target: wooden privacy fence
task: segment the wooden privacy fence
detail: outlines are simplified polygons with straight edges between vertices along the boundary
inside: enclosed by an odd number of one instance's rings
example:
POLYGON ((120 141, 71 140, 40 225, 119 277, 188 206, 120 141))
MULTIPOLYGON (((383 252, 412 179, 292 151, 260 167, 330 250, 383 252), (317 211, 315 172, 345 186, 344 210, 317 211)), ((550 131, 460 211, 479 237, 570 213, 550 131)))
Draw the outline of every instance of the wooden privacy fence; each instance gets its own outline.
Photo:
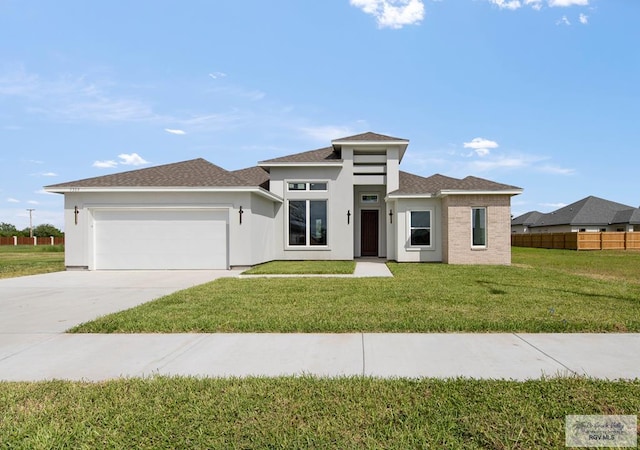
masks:
POLYGON ((512 246, 521 247, 529 247, 553 249, 588 250, 640 250, 640 232, 567 232, 565 233, 538 233, 512 234, 511 239, 512 246))
POLYGON ((15 246, 18 245, 64 245, 64 237, 21 237, 13 236, 11 237, 0 237, 0 245, 11 245, 15 246))

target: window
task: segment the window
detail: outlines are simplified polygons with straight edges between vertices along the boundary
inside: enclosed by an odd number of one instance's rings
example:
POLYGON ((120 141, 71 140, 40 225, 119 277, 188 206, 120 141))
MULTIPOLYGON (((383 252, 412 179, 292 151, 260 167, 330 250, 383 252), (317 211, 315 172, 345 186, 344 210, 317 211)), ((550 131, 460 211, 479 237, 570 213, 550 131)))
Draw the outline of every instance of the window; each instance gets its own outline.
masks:
POLYGON ((425 210, 427 211, 410 211, 410 246, 431 246, 431 211, 425 210))
POLYGON ((327 246, 327 209, 326 200, 289 200, 289 246, 327 246))
POLYGON ((311 183, 303 182, 288 182, 288 191, 327 191, 327 182, 309 182, 311 183))
POLYGON ((378 202, 378 194, 362 194, 361 197, 361 203, 364 204, 377 204, 378 202))
POLYGON ((486 247, 486 208, 482 207, 480 208, 472 208, 471 212, 472 218, 472 247, 486 247))
POLYGON ((309 186, 310 190, 315 191, 326 191, 327 189, 327 183, 309 183, 309 186))

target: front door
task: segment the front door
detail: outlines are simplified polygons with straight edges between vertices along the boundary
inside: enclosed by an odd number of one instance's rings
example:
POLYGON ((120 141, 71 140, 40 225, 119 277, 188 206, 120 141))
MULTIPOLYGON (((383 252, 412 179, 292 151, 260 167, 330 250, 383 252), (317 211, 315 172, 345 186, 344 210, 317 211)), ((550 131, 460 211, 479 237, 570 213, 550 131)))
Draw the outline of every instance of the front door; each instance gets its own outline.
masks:
POLYGON ((361 210, 361 256, 378 256, 378 248, 379 236, 378 229, 379 225, 378 218, 379 210, 361 210))

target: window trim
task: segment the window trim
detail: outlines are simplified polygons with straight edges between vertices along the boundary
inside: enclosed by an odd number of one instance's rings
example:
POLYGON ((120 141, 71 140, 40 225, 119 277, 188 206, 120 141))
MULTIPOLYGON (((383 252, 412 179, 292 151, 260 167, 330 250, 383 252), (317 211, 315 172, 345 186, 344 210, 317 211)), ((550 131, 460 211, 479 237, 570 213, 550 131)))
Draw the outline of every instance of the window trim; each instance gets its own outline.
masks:
POLYGON ((289 198, 286 203, 285 241, 285 250, 327 250, 329 247, 329 235, 328 231, 329 227, 329 204, 328 199, 324 198, 317 199, 311 198, 289 198), (291 236, 290 207, 290 202, 305 202, 305 244, 301 245, 291 244, 290 241, 291 236), (311 231, 312 227, 311 220, 311 202, 324 202, 325 208, 325 236, 326 244, 315 245, 311 244, 312 239, 311 231))
POLYGON ((472 206, 470 209, 470 214, 471 244, 471 248, 480 250, 485 249, 489 246, 487 245, 488 239, 488 208, 485 206, 472 206), (474 215, 475 210, 484 210, 484 244, 479 245, 474 243, 474 215))
POLYGON ((406 215, 406 249, 415 251, 424 250, 430 250, 434 249, 434 230, 435 226, 434 215, 434 208, 418 208, 414 209, 407 210, 406 215), (412 229, 417 228, 423 229, 428 227, 411 227, 412 212, 429 212, 429 237, 430 241, 429 245, 411 245, 411 233, 412 229))
POLYGON ((322 180, 314 180, 312 181, 286 181, 287 192, 328 192, 328 181, 322 180), (311 186, 313 184, 323 184, 325 185, 324 189, 312 189, 311 186), (292 188, 292 185, 304 185, 304 189, 300 189, 292 188))

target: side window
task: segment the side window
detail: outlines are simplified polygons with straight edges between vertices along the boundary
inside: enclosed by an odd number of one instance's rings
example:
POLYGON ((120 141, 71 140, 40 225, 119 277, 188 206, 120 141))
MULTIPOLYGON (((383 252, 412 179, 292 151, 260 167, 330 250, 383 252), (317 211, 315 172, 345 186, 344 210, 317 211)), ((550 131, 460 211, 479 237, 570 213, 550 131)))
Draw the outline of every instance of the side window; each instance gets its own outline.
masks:
POLYGON ((425 247, 431 245, 431 211, 427 210, 422 211, 410 211, 409 226, 409 236, 410 245, 413 246, 425 247))
POLYGON ((482 207, 477 207, 471 209, 472 235, 472 247, 486 247, 486 240, 487 242, 486 233, 487 232, 486 225, 486 208, 482 207))

